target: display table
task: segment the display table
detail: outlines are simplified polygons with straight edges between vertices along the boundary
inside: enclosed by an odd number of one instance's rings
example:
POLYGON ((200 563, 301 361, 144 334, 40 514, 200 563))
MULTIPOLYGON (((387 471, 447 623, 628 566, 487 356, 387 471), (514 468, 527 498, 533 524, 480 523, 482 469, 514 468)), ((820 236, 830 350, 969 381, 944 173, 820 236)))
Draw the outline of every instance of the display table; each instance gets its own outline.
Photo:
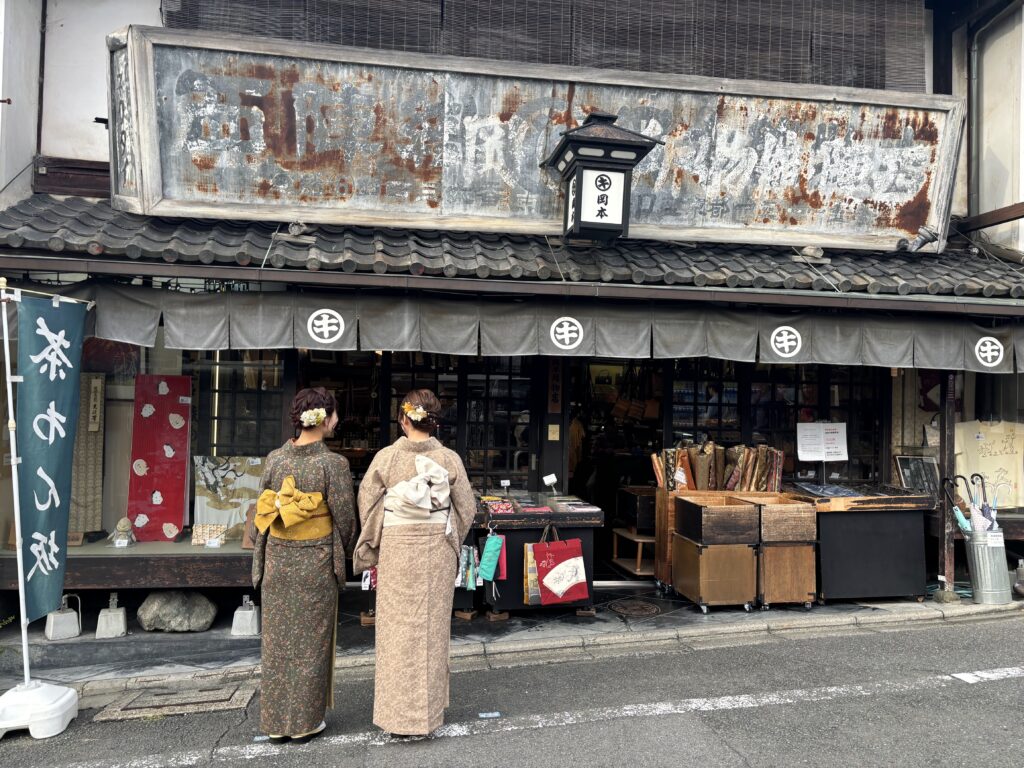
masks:
MULTIPOLYGON (((505 538, 506 579, 493 582, 484 582, 484 599, 494 612, 502 613, 513 610, 549 608, 560 609, 574 608, 589 612, 593 610, 594 530, 604 526, 604 513, 596 508, 583 512, 563 512, 553 511, 549 513, 521 512, 490 516, 483 507, 477 517, 476 525, 481 541, 489 529, 505 538), (559 540, 578 538, 581 542, 589 596, 585 600, 548 606, 531 606, 524 603, 524 544, 539 542, 545 527, 550 524, 557 528, 559 540)), ((534 499, 518 499, 517 508, 541 503, 545 496, 534 499)))
MULTIPOLYGON (((115 548, 104 540, 68 548, 64 589, 68 590, 133 588, 146 589, 227 587, 252 588, 251 577, 252 550, 243 549, 239 541, 230 541, 218 548, 195 546, 188 540, 177 542, 142 542, 126 548, 115 548)), ((14 551, 0 549, 0 589, 17 589, 17 565, 14 551)))

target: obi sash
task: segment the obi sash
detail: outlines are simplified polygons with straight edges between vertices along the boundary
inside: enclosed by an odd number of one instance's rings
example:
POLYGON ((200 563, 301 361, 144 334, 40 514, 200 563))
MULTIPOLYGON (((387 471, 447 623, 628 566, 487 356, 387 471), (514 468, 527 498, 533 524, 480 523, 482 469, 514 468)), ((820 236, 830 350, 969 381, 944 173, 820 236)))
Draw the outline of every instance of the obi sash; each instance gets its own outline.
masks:
POLYGON ((296 488, 294 477, 290 475, 284 478, 280 491, 264 490, 258 500, 254 523, 260 533, 270 532, 270 536, 291 541, 304 541, 322 538, 331 534, 333 529, 331 515, 321 492, 317 492, 308 494, 296 488))
POLYGON ((450 488, 447 470, 427 456, 417 455, 415 461, 417 474, 411 479, 399 482, 387 490, 384 499, 384 527, 412 524, 447 524, 450 511, 450 488))

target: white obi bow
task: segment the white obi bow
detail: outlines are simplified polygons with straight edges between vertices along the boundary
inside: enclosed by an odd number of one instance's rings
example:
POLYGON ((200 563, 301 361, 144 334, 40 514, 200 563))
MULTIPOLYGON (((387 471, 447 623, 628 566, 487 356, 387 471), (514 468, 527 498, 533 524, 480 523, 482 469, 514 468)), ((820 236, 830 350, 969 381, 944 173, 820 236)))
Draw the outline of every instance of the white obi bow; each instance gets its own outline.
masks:
MULTIPOLYGON (((387 490, 384 500, 385 517, 384 525, 431 522, 431 512, 447 513, 450 506, 450 491, 448 470, 427 456, 417 455, 415 459, 416 475, 410 479, 399 482, 387 490)), ((444 522, 448 514, 439 514, 435 516, 436 522, 444 522)))

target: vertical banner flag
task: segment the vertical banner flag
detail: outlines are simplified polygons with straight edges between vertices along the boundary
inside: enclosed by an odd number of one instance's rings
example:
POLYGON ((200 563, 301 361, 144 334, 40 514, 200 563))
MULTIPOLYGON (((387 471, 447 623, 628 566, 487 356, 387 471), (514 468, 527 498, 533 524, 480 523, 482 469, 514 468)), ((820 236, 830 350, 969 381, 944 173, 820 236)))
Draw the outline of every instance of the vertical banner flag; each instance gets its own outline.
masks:
POLYGON ((67 537, 71 496, 73 452, 78 421, 80 364, 86 305, 78 302, 60 302, 23 296, 18 309, 18 373, 23 379, 17 390, 16 421, 17 446, 19 455, 20 513, 26 597, 27 619, 33 621, 60 607, 65 575, 67 537))

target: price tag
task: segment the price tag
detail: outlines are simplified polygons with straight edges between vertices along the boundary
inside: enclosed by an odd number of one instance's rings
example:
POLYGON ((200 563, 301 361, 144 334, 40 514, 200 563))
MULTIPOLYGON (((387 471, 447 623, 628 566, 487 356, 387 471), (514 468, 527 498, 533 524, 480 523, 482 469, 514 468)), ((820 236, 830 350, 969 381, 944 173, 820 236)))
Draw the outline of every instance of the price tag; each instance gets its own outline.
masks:
POLYGON ((189 396, 180 396, 178 399, 179 404, 186 405, 190 405, 193 399, 189 396))
POLYGON ((557 476, 554 474, 549 474, 542 479, 543 484, 547 486, 554 486, 557 482, 557 476))
POLYGON ((687 487, 687 480, 685 472, 681 468, 676 470, 673 476, 674 480, 678 486, 687 487))
POLYGON ((118 539, 114 541, 114 548, 127 548, 129 545, 129 539, 118 539))
POLYGON ((1004 539, 1003 530, 997 531, 990 531, 987 542, 987 546, 991 548, 999 548, 1004 546, 1004 539))
POLYGON ((509 479, 503 479, 499 481, 502 488, 509 488, 511 484, 509 479))
POLYGON ((249 457, 248 460, 248 466, 258 466, 262 464, 262 458, 256 457, 249 457))
POLYGON ((205 548, 220 548, 223 542, 220 537, 207 539, 205 543, 205 548))

